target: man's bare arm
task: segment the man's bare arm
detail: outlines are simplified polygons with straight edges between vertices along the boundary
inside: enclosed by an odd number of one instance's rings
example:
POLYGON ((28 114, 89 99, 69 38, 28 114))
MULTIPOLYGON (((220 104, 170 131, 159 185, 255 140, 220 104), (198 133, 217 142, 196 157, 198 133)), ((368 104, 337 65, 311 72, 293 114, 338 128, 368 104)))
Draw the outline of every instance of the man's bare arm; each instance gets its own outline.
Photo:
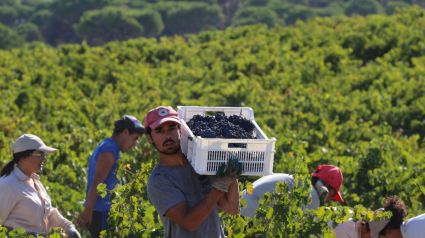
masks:
POLYGON ((165 214, 168 217, 173 221, 186 229, 190 231, 196 230, 199 225, 201 225, 210 214, 216 205, 219 199, 225 195, 223 193, 215 189, 211 189, 211 191, 197 204, 193 207, 189 209, 187 202, 182 202, 169 209, 165 214))
POLYGON ((113 152, 106 152, 99 155, 96 165, 94 177, 87 196, 85 208, 78 218, 77 223, 81 226, 85 227, 86 225, 91 223, 92 219, 92 215, 94 206, 97 199, 98 198, 97 187, 100 183, 104 182, 108 175, 115 162, 114 156, 113 152))

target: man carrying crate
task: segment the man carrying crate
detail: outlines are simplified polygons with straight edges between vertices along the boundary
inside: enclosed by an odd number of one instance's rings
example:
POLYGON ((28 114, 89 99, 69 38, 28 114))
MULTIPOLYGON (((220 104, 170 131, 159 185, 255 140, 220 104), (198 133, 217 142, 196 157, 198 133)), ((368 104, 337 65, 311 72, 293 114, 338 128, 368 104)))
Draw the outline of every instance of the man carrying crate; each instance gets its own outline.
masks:
MULTIPOLYGON (((311 192, 312 202, 304 207, 303 209, 307 209, 314 210, 326 203, 330 203, 331 199, 333 199, 339 202, 344 202, 339 191, 342 184, 343 178, 342 173, 338 167, 331 165, 320 165, 311 175, 311 192)), ((251 195, 244 189, 242 198, 247 200, 247 206, 241 209, 241 215, 250 217, 254 221, 255 212, 259 206, 259 200, 263 197, 266 192, 272 193, 275 192, 276 184, 279 182, 287 182, 289 189, 292 189, 294 182, 292 175, 277 173, 271 175, 265 176, 257 180, 253 184, 253 191, 251 195)))
POLYGON ((196 173, 182 152, 180 145, 181 125, 177 112, 171 107, 165 107, 161 106, 149 111, 144 122, 147 140, 156 148, 160 156, 159 161, 148 178, 147 188, 149 200, 160 215, 165 231, 165 237, 225 237, 219 219, 217 207, 229 214, 237 214, 239 210, 239 191, 237 179, 242 172, 242 165, 236 160, 231 160, 225 165, 220 166, 215 177, 202 175, 196 173))

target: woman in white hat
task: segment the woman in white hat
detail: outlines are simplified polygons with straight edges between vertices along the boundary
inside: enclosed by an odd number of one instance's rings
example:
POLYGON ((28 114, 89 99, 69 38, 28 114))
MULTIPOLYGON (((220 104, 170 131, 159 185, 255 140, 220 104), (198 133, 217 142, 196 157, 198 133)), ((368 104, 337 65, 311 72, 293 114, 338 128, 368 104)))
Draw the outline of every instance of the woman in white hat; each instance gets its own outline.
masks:
POLYGON ((400 199, 398 196, 393 196, 386 198, 384 208, 381 208, 375 211, 375 213, 379 211, 392 211, 392 216, 390 219, 377 222, 370 222, 369 224, 371 231, 371 238, 414 238, 425 237, 425 214, 420 215, 410 219, 404 221, 406 216, 408 215, 408 210, 406 206, 400 199))
POLYGON ((46 153, 55 153, 57 149, 46 146, 40 138, 31 134, 24 134, 16 140, 12 147, 13 151, 13 159, 3 167, 0 173, 0 213, 1 225, 8 228, 9 231, 13 229, 21 228, 25 229, 28 234, 47 237, 50 229, 56 227, 62 227, 70 238, 80 238, 80 234, 69 220, 65 219, 56 208, 52 207, 51 201, 44 187, 39 180, 39 176, 36 173, 42 172, 42 166, 46 159, 46 153))

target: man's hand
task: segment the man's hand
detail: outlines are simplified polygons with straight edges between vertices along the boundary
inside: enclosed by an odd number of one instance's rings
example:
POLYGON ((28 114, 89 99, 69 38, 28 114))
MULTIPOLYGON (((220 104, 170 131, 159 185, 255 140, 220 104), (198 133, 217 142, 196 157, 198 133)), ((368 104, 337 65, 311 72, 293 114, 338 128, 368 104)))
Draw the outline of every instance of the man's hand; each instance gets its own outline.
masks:
POLYGON ((68 227, 66 231, 66 235, 71 238, 81 238, 80 234, 79 233, 75 227, 71 225, 69 226, 68 227))
POLYGON ((318 179, 315 185, 314 186, 316 191, 319 196, 320 204, 320 206, 324 206, 325 204, 330 202, 330 199, 329 201, 327 200, 328 194, 329 192, 327 188, 321 179, 318 179))
POLYGON ((77 220, 77 224, 82 227, 87 227, 91 224, 92 218, 93 209, 87 208, 84 209, 84 210, 79 216, 77 220))
POLYGON ((227 164, 227 170, 226 168, 226 164, 224 163, 221 164, 217 172, 213 183, 212 186, 218 190, 222 192, 227 192, 228 190, 229 185, 238 178, 238 177, 242 172, 242 165, 243 164, 239 163, 238 159, 229 159, 228 163, 227 164))

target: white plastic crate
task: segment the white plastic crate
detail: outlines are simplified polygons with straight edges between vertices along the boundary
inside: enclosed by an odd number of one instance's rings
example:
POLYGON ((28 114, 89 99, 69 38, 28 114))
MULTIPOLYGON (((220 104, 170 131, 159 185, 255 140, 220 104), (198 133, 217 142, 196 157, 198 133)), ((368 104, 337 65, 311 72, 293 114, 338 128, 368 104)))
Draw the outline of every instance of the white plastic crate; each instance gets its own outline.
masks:
POLYGON ((254 120, 254 114, 252 109, 247 107, 209 107, 187 106, 177 106, 179 117, 182 123, 182 128, 181 147, 183 152, 197 173, 209 175, 215 175, 221 163, 226 162, 231 158, 237 158, 242 164, 243 171, 241 175, 268 175, 273 173, 273 166, 276 138, 268 139, 264 133, 254 120), (207 112, 211 112, 210 116, 218 112, 222 112, 228 117, 232 115, 240 115, 251 121, 255 125, 254 135, 258 139, 230 139, 208 138, 196 137, 189 128, 186 123, 195 115, 200 115, 205 116, 207 112), (229 143, 242 143, 246 144, 246 148, 229 148, 229 143))

